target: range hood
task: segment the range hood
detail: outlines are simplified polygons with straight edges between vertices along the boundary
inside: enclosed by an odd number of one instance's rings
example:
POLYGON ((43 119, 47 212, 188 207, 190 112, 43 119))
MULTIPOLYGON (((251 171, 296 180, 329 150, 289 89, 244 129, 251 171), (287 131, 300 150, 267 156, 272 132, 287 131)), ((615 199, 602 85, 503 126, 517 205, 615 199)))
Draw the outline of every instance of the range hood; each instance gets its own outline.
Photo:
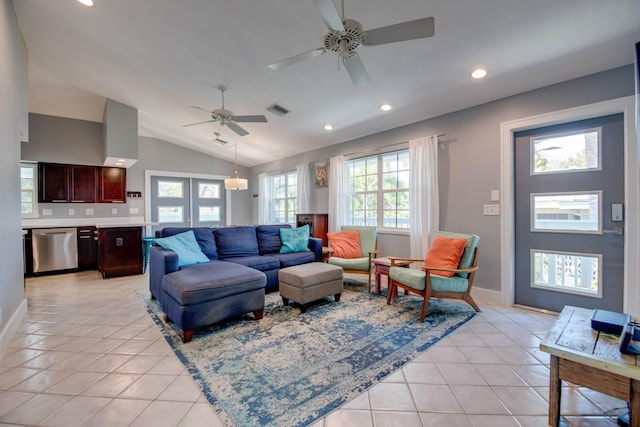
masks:
POLYGON ((109 99, 106 100, 103 121, 104 160, 103 166, 113 167, 114 166, 127 168, 133 165, 138 159, 138 113, 137 109, 109 99))

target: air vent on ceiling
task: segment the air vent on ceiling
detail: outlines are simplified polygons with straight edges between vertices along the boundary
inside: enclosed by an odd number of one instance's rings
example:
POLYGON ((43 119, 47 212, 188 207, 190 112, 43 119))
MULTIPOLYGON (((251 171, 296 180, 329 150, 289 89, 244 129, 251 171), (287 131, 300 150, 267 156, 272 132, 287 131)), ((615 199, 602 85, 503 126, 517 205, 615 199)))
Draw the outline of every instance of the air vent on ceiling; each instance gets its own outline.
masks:
POLYGON ((290 111, 283 107, 275 103, 266 108, 266 110, 278 116, 283 116, 289 113, 290 111))

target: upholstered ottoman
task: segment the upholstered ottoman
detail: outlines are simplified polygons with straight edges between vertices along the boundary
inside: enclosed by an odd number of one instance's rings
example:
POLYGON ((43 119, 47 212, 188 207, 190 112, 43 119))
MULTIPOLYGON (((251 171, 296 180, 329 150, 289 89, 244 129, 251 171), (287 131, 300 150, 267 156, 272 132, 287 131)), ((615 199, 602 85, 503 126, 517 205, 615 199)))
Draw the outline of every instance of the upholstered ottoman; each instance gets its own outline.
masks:
POLYGON ((318 262, 304 264, 290 267, 279 270, 279 291, 285 306, 292 300, 300 304, 301 313, 305 313, 307 303, 321 299, 328 296, 334 295, 335 301, 338 302, 343 290, 343 269, 334 265, 318 262))
POLYGON ((266 278, 265 274, 257 270, 241 265, 222 261, 214 260, 209 262, 182 267, 179 271, 167 274, 162 278, 163 295, 159 298, 167 319, 173 321, 183 332, 183 342, 189 342, 192 338, 195 329, 207 326, 221 321, 235 318, 252 311, 256 319, 262 319, 264 311, 266 278))

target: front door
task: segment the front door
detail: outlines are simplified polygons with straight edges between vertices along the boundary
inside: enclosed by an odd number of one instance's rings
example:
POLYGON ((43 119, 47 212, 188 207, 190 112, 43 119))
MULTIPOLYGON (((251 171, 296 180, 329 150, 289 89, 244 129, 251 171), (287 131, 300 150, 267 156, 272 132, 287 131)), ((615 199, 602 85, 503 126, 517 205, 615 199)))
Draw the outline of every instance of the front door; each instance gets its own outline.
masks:
POLYGON ((621 311, 623 306, 624 240, 624 137, 623 114, 609 116, 515 133, 515 303, 559 312, 566 305, 621 311))

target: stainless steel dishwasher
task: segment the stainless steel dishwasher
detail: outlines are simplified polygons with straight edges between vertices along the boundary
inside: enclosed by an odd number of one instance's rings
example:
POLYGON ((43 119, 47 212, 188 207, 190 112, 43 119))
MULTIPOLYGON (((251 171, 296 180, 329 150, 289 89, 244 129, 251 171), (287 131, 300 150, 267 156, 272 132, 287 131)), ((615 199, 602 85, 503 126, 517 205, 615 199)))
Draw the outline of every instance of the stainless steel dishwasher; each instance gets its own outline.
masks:
POLYGON ((77 232, 76 228, 55 228, 51 229, 32 229, 32 236, 33 258, 33 272, 37 273, 61 270, 74 269, 78 267, 77 246, 77 232))

